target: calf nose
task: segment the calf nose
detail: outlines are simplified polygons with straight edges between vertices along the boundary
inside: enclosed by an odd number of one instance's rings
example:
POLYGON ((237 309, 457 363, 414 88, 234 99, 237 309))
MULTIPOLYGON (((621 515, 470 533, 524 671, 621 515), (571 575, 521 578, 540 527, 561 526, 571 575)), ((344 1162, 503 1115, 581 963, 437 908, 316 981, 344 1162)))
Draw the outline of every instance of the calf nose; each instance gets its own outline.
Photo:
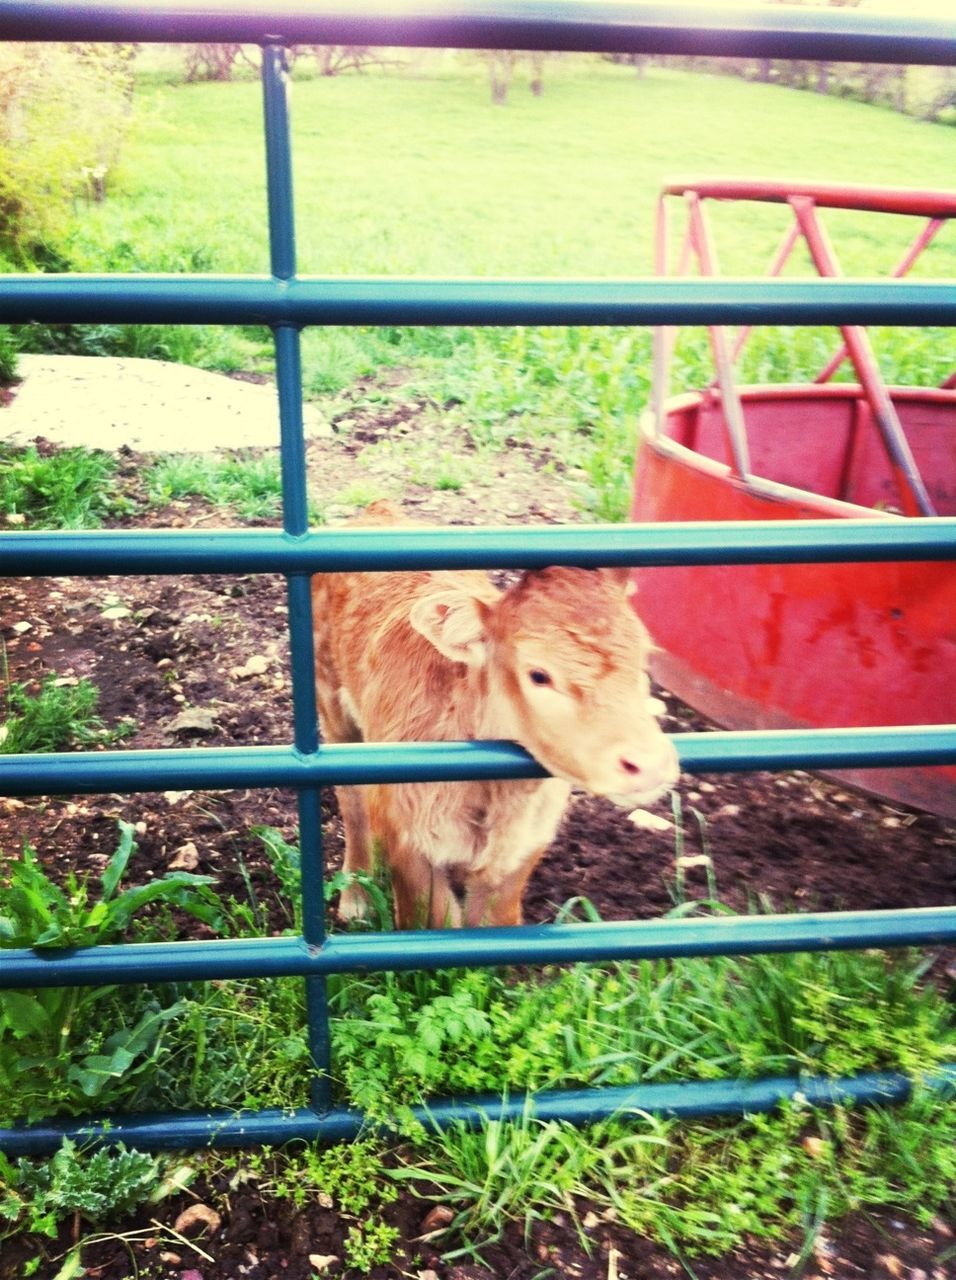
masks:
POLYGON ((662 735, 658 747, 649 751, 636 751, 632 749, 618 758, 618 768, 631 788, 653 789, 662 786, 670 786, 675 783, 679 774, 679 768, 676 751, 670 741, 662 735))

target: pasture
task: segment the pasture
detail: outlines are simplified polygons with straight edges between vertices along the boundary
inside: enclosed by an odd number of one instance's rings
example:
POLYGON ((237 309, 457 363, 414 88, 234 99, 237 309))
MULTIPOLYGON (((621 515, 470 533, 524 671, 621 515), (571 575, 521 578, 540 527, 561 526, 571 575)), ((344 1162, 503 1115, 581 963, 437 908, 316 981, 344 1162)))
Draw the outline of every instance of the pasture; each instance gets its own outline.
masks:
MULTIPOLYGON (((361 977, 331 981, 336 1097, 391 1125, 346 1149, 97 1159, 67 1151, 45 1164, 0 1162, 0 1235, 10 1226, 0 1275, 128 1274, 227 1277, 354 1275, 480 1280, 501 1276, 649 1277, 890 1276, 953 1267, 953 1108, 927 1094, 898 1109, 819 1111, 801 1102, 770 1116, 716 1123, 625 1116, 583 1133, 535 1118, 434 1137, 413 1121, 409 1106, 442 1095, 804 1071, 923 1070, 954 1055, 950 956, 830 955, 361 977)), ((662 177, 697 172, 944 186, 956 156, 956 132, 857 104, 652 67, 642 80, 629 69, 570 59, 549 64, 540 100, 518 78, 506 109, 492 107, 480 70, 452 59, 404 72, 295 83, 293 97, 301 270, 334 273, 625 275, 649 273, 653 200, 662 177)), ((339 330, 306 334, 306 387, 336 430, 308 453, 313 520, 333 520, 385 493, 434 520, 515 523, 621 517, 629 487, 634 419, 648 392, 649 334, 622 330, 339 330)), ((956 826, 931 816, 898 810, 802 772, 778 775, 689 777, 638 826, 607 802, 579 796, 531 884, 526 906, 530 921, 950 903, 956 883, 956 826)), ((6 737, 50 750, 84 744, 228 746, 287 742, 291 715, 284 589, 279 578, 209 576, 2 582, 6 737)), ((295 798, 278 791, 0 800, 0 916, 10 945, 238 935, 260 937, 300 930, 295 798)), ((306 1104, 309 1064, 300 982, 285 979, 13 994, 0 1023, 1 1122, 104 1111, 306 1104)), ((266 271, 258 85, 173 86, 156 74, 139 86, 130 141, 106 202, 77 208, 61 250, 76 270, 266 271)), ((208 527, 278 523, 272 454, 192 462, 127 454, 88 461, 43 448, 0 453, 0 500, 29 526, 208 527), (78 515, 50 497, 82 493, 78 515)), ((69 342, 269 376, 267 335, 257 331, 113 329, 69 334, 69 342)), ((831 333, 777 331, 760 335, 748 356, 752 377, 778 381, 813 373, 835 342, 831 333)), ((724 270, 751 273, 765 266, 780 235, 772 213, 719 211, 724 270)), ((954 363, 951 332, 878 336, 891 377, 938 382, 954 363)), ((849 216, 833 219, 847 271, 888 271, 908 239, 896 219, 879 231, 849 216)), ((323 812, 333 929, 342 823, 329 794, 323 812)), ((701 334, 680 348, 680 377, 691 387, 705 376, 701 334)), ((693 711, 665 693, 668 731, 702 727, 693 711)), ((934 256, 936 274, 956 275, 956 243, 934 256)), ((387 895, 370 883, 379 927, 391 926, 387 895)))

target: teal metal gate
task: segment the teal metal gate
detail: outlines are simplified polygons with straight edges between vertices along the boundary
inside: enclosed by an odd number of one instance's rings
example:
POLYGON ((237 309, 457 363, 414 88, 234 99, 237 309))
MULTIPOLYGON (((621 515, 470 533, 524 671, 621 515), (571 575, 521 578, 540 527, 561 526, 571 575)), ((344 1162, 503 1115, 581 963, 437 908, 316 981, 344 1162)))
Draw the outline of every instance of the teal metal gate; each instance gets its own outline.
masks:
MULTIPOLYGON (((312 669, 310 576, 345 569, 706 564, 956 559, 956 519, 829 521, 532 529, 308 530, 299 333, 307 325, 806 323, 886 323, 956 326, 956 285, 937 282, 730 280, 537 281, 316 278, 297 277, 284 48, 293 43, 723 54, 901 63, 956 64, 956 23, 872 17, 849 10, 772 8, 739 12, 605 3, 463 0, 452 14, 429 5, 355 12, 321 3, 296 9, 268 2, 244 13, 219 5, 110 3, 106 0, 0 0, 0 40, 242 41, 262 46, 271 277, 0 275, 0 320, 26 321, 262 324, 273 330, 279 393, 283 496, 283 531, 0 533, 0 564, 4 575, 282 573, 287 581, 293 686, 292 745, 254 748, 112 752, 0 757, 0 795, 17 796, 182 789, 288 787, 298 792, 304 925, 302 937, 116 945, 69 951, 0 951, 0 988, 21 988, 301 975, 306 985, 310 1044, 316 1066, 311 1107, 290 1111, 151 1115, 53 1122, 0 1131, 0 1146, 17 1153, 47 1152, 65 1136, 106 1137, 145 1149, 347 1137, 359 1132, 361 1113, 331 1104, 326 975, 358 971, 943 944, 956 940, 956 907, 694 920, 529 926, 523 928, 325 936, 319 788, 330 784, 541 776, 540 767, 512 743, 319 744, 312 669)), ((683 734, 675 738, 683 770, 698 772, 956 762, 956 725, 821 731, 683 734)), ((837 1080, 788 1077, 554 1092, 535 1097, 538 1115, 584 1121, 628 1108, 688 1115, 760 1111, 798 1092, 812 1101, 901 1099, 913 1083, 898 1073, 873 1073, 837 1080)), ((432 1103, 428 1114, 434 1121, 521 1113, 523 1101, 488 1098, 432 1103)), ((933 1088, 956 1085, 955 1062, 923 1082, 933 1088)))

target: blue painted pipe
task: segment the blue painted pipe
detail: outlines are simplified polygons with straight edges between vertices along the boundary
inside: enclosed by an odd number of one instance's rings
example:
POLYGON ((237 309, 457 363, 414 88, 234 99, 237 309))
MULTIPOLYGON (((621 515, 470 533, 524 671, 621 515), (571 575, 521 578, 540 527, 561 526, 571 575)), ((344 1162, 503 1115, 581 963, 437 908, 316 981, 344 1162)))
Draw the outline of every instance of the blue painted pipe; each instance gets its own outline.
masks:
POLYGON ((0 308, 5 322, 140 323, 301 325, 531 325, 850 324, 956 325, 956 299, 951 283, 918 280, 864 281, 820 279, 733 279, 537 280, 304 277, 288 279, 248 276, 116 274, 0 275, 0 308))
POLYGON ((0 988, 45 988, 103 983, 182 982, 212 979, 329 975, 356 972, 426 970, 466 967, 651 959, 681 956, 741 955, 942 945, 956 941, 956 906, 888 911, 838 912, 758 916, 732 916, 621 922, 570 923, 498 928, 333 934, 319 947, 311 947, 300 937, 118 944, 67 950, 17 948, 0 952, 0 988))
MULTIPOLYGON (((690 1119, 711 1115, 742 1116, 772 1111, 783 1102, 798 1100, 812 1106, 900 1103, 906 1100, 916 1088, 949 1094, 956 1086, 956 1063, 947 1064, 915 1081, 898 1072, 870 1072, 847 1077, 786 1076, 746 1081, 700 1081, 570 1090, 509 1098, 490 1097, 436 1102, 411 1108, 414 1117, 428 1128, 442 1129, 457 1121, 475 1129, 488 1121, 519 1120, 530 1113, 542 1121, 564 1120, 577 1125, 618 1116, 653 1114, 690 1119)), ((41 1155, 55 1151, 66 1137, 78 1142, 122 1143, 140 1150, 171 1150, 209 1146, 220 1148, 283 1144, 292 1140, 332 1142, 353 1139, 368 1128, 367 1117, 353 1108, 333 1107, 321 1114, 306 1108, 252 1112, 171 1113, 156 1115, 119 1115, 108 1120, 78 1119, 0 1130, 0 1149, 17 1156, 41 1155)))
POLYGON ((75 574, 291 573, 438 568, 531 568, 557 564, 580 566, 862 562, 887 561, 935 561, 956 559, 956 516, 927 519, 798 520, 570 526, 402 528, 399 535, 389 528, 321 529, 296 537, 276 530, 168 531, 98 530, 62 533, 25 531, 0 533, 0 558, 5 576, 57 576, 75 574))
MULTIPOLYGON (((488 740, 475 742, 326 744, 308 756, 285 746, 0 755, 0 795, 17 796, 177 790, 225 790, 264 787, 306 788, 326 785, 546 777, 544 769, 515 743, 488 740)), ((956 725, 871 727, 848 729, 734 731, 672 734, 683 771, 695 773, 791 768, 827 769, 942 764, 956 762, 956 725)))
POLYGON ((596 52, 625 52, 919 64, 956 62, 956 28, 951 20, 826 9, 799 10, 756 7, 720 10, 702 5, 677 8, 672 5, 551 0, 457 0, 453 8, 426 0, 412 0, 402 5, 354 5, 318 0, 237 6, 232 0, 210 0, 125 4, 115 0, 0 0, 0 38, 24 40, 293 43, 469 48, 506 48, 596 52))

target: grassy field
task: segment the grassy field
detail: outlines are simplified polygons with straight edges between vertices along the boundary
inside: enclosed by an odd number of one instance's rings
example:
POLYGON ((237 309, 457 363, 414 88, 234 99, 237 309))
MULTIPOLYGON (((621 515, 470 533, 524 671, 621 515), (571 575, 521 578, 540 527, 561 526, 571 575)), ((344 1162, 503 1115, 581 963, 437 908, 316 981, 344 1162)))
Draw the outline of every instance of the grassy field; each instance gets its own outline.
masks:
MULTIPOLYGON (((301 272, 448 275, 631 275, 651 272, 653 200, 663 179, 679 175, 729 175, 931 186, 946 186, 956 162, 956 132, 873 107, 734 80, 653 69, 641 80, 629 69, 578 60, 558 61, 546 71, 544 95, 535 99, 519 78, 506 107, 494 107, 480 73, 454 63, 421 75, 376 74, 296 82, 292 96, 299 262, 301 272)), ((124 258, 140 269, 267 271, 260 88, 248 83, 142 87, 136 99, 134 128, 111 197, 79 220, 73 249, 84 265, 121 264, 124 258)), ((735 210, 722 242, 725 272, 759 271, 775 247, 781 211, 735 210)), ((906 235, 905 225, 868 232, 865 219, 845 217, 846 270, 868 274, 891 266, 906 235)), ((940 274, 956 274, 956 243, 941 255, 940 274)))
MULTIPOLYGON (((546 70, 544 95, 536 99, 519 75, 506 107, 494 107, 479 67, 450 57, 419 70, 296 82, 292 96, 299 266, 303 274, 630 276, 652 273, 654 204, 663 179, 677 175, 730 175, 925 186, 944 185, 956 162, 956 132, 878 108, 731 79, 653 68, 641 79, 633 70, 581 59, 555 59, 546 70)), ((310 330, 303 337, 306 394, 326 397, 393 364, 413 371, 411 389, 446 405, 486 447, 514 437, 547 440, 588 477, 582 505, 598 518, 621 518, 627 510, 627 474, 637 415, 647 399, 651 340, 647 329, 310 330)), ((130 139, 106 202, 78 209, 64 249, 69 261, 80 270, 268 271, 260 88, 255 82, 177 86, 153 81, 140 85, 130 139)), ((153 329, 94 331, 95 349, 158 356, 218 368, 271 368, 271 347, 263 330, 153 329)), ((780 207, 713 206, 721 266, 727 274, 762 274, 789 217, 780 207)), ((847 274, 868 275, 890 271, 914 232, 913 220, 831 212, 826 220, 847 274)), ((821 368, 836 343, 831 332, 764 329, 756 334, 741 366, 744 380, 805 379, 821 368)), ((876 333, 876 344, 890 380, 936 384, 952 371, 956 347, 951 331, 876 333)), ((711 376, 704 332, 687 330, 677 351, 676 389, 696 387, 711 376)), ((956 276, 956 237, 944 235, 919 272, 956 276)))

